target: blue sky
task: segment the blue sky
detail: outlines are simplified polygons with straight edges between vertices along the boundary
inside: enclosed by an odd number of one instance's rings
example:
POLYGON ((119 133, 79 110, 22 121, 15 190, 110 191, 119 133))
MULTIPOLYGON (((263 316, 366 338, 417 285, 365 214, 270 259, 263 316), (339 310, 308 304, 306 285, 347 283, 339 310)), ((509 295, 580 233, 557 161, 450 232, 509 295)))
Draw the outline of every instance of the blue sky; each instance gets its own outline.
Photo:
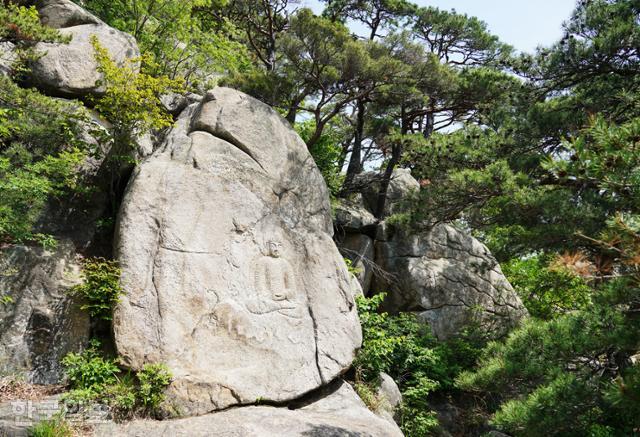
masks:
MULTIPOLYGON (((513 46, 518 50, 531 52, 539 45, 548 46, 561 37, 561 23, 568 19, 576 3, 576 0, 417 0, 413 1, 421 6, 434 6, 447 10, 454 9, 458 12, 475 16, 486 22, 491 32, 497 35, 505 42, 513 46)), ((322 6, 318 0, 303 0, 303 3, 318 12, 322 11, 322 6)))

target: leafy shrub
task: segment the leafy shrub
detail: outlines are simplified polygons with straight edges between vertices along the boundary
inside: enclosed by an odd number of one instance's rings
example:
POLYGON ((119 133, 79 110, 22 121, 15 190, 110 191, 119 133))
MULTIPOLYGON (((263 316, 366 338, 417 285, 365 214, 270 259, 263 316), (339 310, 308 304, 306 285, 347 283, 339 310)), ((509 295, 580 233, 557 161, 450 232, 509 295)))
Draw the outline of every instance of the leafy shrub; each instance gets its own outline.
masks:
POLYGON ((146 411, 155 411, 164 399, 164 389, 170 384, 172 376, 168 368, 162 364, 146 364, 136 375, 140 383, 137 395, 139 401, 146 411))
POLYGON ((97 340, 92 340, 89 347, 84 351, 80 353, 70 353, 63 358, 62 363, 65 369, 65 372, 72 386, 77 389, 85 389, 91 391, 98 392, 108 385, 114 384, 117 380, 116 375, 120 370, 114 360, 105 359, 101 355, 99 350, 100 344, 97 340))
POLYGON ((8 41, 15 44, 17 60, 12 67, 13 73, 16 74, 24 71, 29 61, 37 59, 41 54, 37 53, 32 47, 39 42, 68 42, 70 37, 61 35, 58 30, 41 24, 37 10, 34 6, 29 7, 21 6, 11 2, 5 2, 0 8, 0 42, 8 41))
POLYGON ((86 0, 81 3, 110 25, 133 35, 149 63, 143 66, 147 73, 157 76, 166 75, 172 78, 181 77, 192 86, 204 89, 219 75, 248 68, 251 64, 247 48, 238 38, 235 28, 229 20, 211 20, 210 9, 212 0, 139 0, 134 3, 127 0, 86 0))
POLYGON ((100 258, 92 258, 84 260, 83 271, 84 279, 83 283, 72 288, 70 293, 81 296, 86 299, 87 303, 83 304, 81 308, 88 311, 92 317, 108 320, 112 319, 112 312, 114 305, 118 302, 120 297, 123 292, 119 282, 120 278, 120 269, 115 261, 107 260, 100 258))
POLYGON ((461 345, 466 344, 462 339, 452 343, 438 343, 426 326, 420 324, 414 315, 405 313, 394 316, 376 311, 384 298, 383 293, 370 298, 359 297, 357 301, 363 332, 363 345, 354 363, 356 370, 356 389, 370 406, 375 406, 377 401, 373 387, 381 372, 386 372, 397 382, 403 395, 402 416, 401 426, 406 435, 417 436, 432 433, 438 424, 435 413, 431 412, 428 402, 429 395, 438 389, 450 389, 455 375, 451 375, 450 367, 455 371, 460 371, 461 367, 452 366, 458 355, 457 349, 466 350, 461 345))
POLYGON ((95 107, 97 111, 111 122, 113 126, 113 134, 117 145, 125 147, 131 147, 135 138, 149 129, 161 129, 171 126, 173 122, 172 116, 165 110, 160 100, 160 96, 172 92, 183 92, 183 86, 181 80, 173 80, 166 77, 156 77, 143 73, 138 73, 136 68, 140 60, 130 60, 128 65, 120 67, 112 60, 107 49, 100 45, 95 35, 91 41, 95 51, 95 57, 98 63, 98 71, 103 74, 102 84, 105 88, 105 93, 95 101, 95 107))

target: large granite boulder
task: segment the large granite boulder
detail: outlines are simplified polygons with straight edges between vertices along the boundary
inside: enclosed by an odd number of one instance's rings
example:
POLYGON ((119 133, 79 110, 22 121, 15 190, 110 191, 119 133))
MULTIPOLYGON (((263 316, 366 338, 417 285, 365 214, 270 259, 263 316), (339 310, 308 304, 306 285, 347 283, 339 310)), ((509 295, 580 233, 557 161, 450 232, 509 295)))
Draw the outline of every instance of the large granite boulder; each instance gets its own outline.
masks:
POLYGON ((427 231, 419 233, 409 233, 399 230, 391 231, 389 225, 382 223, 376 238, 376 263, 383 271, 390 272, 391 276, 377 276, 373 287, 375 291, 389 293, 384 305, 391 311, 418 311, 439 339, 445 339, 457 333, 463 328, 473 323, 479 323, 487 333, 498 336, 528 313, 519 298, 503 274, 499 265, 486 246, 468 234, 450 225, 440 224, 427 231))
POLYGON ((31 79, 34 84, 53 95, 77 97, 104 92, 104 88, 98 83, 102 76, 98 71, 98 65, 94 55, 95 51, 91 42, 93 36, 97 37, 100 44, 107 49, 117 66, 131 65, 135 69, 138 65, 129 61, 139 57, 140 53, 135 39, 130 35, 110 27, 83 9, 68 0, 49 0, 40 2, 38 9, 43 23, 60 29, 61 34, 71 36, 71 41, 67 43, 38 43, 34 50, 45 54, 31 64, 31 79))
POLYGON ((299 408, 291 409, 285 407, 259 406, 243 407, 197 417, 165 421, 137 420, 122 424, 111 423, 97 427, 95 434, 98 437, 116 435, 126 437, 137 437, 162 435, 180 437, 206 437, 210 436, 241 437, 327 437, 334 436, 363 437, 400 437, 403 433, 394 425, 370 412, 347 383, 341 382, 331 389, 332 392, 299 408))
POLYGON ((170 404, 178 415, 201 414, 239 404, 250 404, 260 400, 281 402, 294 399, 329 382, 348 369, 361 342, 361 333, 353 298, 352 283, 344 263, 331 238, 332 227, 327 188, 304 143, 271 107, 232 89, 215 88, 199 103, 185 109, 161 148, 141 163, 130 181, 118 219, 116 251, 122 270, 122 283, 126 294, 115 310, 113 325, 117 350, 124 364, 135 370, 150 362, 166 362, 175 377, 169 389, 170 404))
POLYGON ((77 351, 89 340, 89 318, 87 313, 79 308, 79 304, 66 292, 73 286, 81 282, 80 266, 73 244, 67 240, 61 240, 55 249, 47 250, 37 247, 13 246, 0 250, 0 374, 16 374, 26 376, 27 380, 34 383, 58 383, 64 375, 59 362, 68 352, 77 351))

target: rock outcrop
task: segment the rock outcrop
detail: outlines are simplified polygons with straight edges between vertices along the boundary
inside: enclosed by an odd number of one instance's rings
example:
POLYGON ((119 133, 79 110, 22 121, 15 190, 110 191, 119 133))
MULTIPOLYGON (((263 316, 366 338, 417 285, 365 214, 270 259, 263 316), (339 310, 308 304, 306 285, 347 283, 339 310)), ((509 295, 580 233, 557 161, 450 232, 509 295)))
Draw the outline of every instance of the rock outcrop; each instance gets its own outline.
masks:
POLYGON ((110 424, 99 427, 96 431, 96 436, 101 437, 113 436, 134 437, 152 435, 162 435, 180 437, 234 436, 241 437, 292 437, 315 436, 319 437, 338 436, 361 437, 398 437, 403 435, 396 426, 378 417, 367 409, 350 386, 344 382, 340 382, 330 387, 331 393, 322 393, 322 397, 298 408, 292 409, 267 406, 255 406, 236 408, 221 412, 196 417, 163 421, 136 420, 125 424, 110 424))
POLYGON ((13 374, 25 376, 28 381, 35 383, 50 384, 59 382, 62 376, 60 361, 68 352, 79 350, 89 338, 89 315, 80 309, 80 304, 66 293, 73 286, 81 282, 80 267, 72 242, 63 239, 53 250, 23 246, 14 246, 0 250, 0 375, 13 374))
POLYGON ((87 24, 104 24, 101 20, 81 7, 69 0, 38 0, 37 5, 38 13, 42 24, 58 29, 87 24))
POLYGON ((489 333, 499 336, 526 315, 526 310, 501 270, 499 265, 486 246, 464 232, 450 225, 438 224, 425 233, 413 234, 398 230, 392 233, 385 224, 379 228, 376 245, 376 264, 384 271, 393 273, 387 276, 376 278, 375 291, 388 291, 389 295, 385 302, 385 308, 391 311, 415 311, 428 323, 436 337, 443 339, 449 338, 466 326, 476 323, 489 333))
POLYGON ((391 376, 383 372, 381 372, 379 376, 379 381, 376 394, 379 400, 379 405, 376 412, 379 416, 384 418, 391 423, 399 422, 400 418, 401 418, 400 409, 402 402, 402 395, 398 386, 391 376))
POLYGON ((336 240, 344 256, 350 259, 358 271, 356 275, 366 295, 383 292, 388 294, 383 307, 390 312, 410 311, 418 313, 438 338, 447 339, 471 324, 477 324, 492 336, 499 336, 528 313, 502 272, 498 263, 485 246, 468 234, 448 224, 439 224, 429 229, 397 229, 386 221, 387 217, 398 210, 402 200, 421 187, 407 169, 397 169, 391 179, 383 216, 373 222, 368 218, 375 209, 381 175, 370 172, 364 173, 356 178, 356 185, 360 191, 350 200, 345 201, 336 208, 336 240))
POLYGON ((279 402, 291 400, 324 385, 348 369, 362 340, 348 272, 331 238, 332 227, 327 188, 303 142, 272 109, 258 101, 232 89, 217 88, 209 92, 202 103, 187 107, 160 149, 140 165, 130 182, 118 220, 116 251, 122 270, 122 283, 126 293, 114 314, 114 332, 118 352, 126 366, 137 369, 150 362, 166 362, 175 377, 169 391, 173 411, 179 415, 202 414, 240 404, 250 404, 260 400, 279 402))
POLYGON ((94 35, 103 47, 107 49, 116 65, 121 66, 129 64, 136 68, 138 67, 128 61, 138 58, 140 54, 136 41, 132 36, 107 25, 69 0, 42 1, 38 8, 43 24, 60 29, 60 34, 72 37, 69 43, 38 43, 35 47, 35 51, 45 54, 31 64, 31 82, 53 95, 76 97, 102 93, 104 89, 99 82, 102 76, 99 72, 91 39, 94 35))
MULTIPOLYGON (((397 211, 397 206, 411 193, 419 190, 420 186, 417 180, 412 177, 409 169, 400 168, 396 168, 390 180, 386 195, 386 201, 383 216, 386 217, 397 211)), ((358 187, 363 199, 364 206, 371 212, 375 212, 377 208, 378 198, 382 177, 381 173, 373 172, 366 172, 358 175, 355 179, 354 185, 358 187)))
POLYGON ((14 65, 17 59, 15 52, 15 45, 8 41, 0 42, 0 76, 10 76, 12 73, 14 65))

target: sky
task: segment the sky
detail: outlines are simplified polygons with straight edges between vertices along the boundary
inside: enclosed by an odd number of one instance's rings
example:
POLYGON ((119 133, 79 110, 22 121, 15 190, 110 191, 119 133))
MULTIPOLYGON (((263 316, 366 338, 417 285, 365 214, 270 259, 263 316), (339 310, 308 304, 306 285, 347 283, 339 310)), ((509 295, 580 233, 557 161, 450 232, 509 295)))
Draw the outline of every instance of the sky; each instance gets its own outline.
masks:
MULTIPOLYGON (((478 17, 487 24, 490 31, 498 36, 504 42, 513 46, 518 50, 524 52, 533 52, 538 45, 548 46, 561 38, 562 33, 561 28, 562 22, 568 19, 576 3, 576 0, 412 0, 420 6, 433 6, 448 10, 454 9, 458 12, 478 17)), ((310 7, 318 14, 322 9, 322 5, 319 0, 304 0, 303 4, 310 7)))

